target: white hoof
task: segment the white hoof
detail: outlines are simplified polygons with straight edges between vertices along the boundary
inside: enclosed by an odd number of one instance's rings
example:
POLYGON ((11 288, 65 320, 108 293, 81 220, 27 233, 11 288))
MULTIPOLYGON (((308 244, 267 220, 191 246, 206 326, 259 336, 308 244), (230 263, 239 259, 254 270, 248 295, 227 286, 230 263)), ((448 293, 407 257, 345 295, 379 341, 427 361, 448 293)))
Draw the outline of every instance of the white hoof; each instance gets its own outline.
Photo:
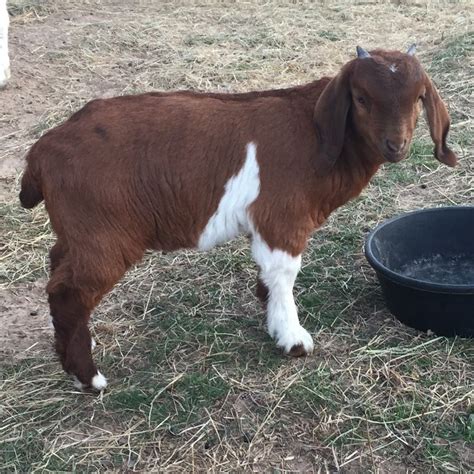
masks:
POLYGON ((278 347, 282 348, 285 354, 296 356, 304 356, 312 353, 314 349, 314 343, 311 335, 300 325, 294 325, 280 328, 272 333, 270 333, 274 338, 278 347))

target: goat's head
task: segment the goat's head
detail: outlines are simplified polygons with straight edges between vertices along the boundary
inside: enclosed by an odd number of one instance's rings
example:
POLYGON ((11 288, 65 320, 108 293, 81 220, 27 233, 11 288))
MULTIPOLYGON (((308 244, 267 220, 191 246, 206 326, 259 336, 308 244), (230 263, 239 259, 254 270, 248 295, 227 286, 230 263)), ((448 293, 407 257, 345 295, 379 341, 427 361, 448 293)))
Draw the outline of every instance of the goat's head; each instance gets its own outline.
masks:
POLYGON ((314 116, 315 123, 319 136, 321 157, 330 163, 335 162, 342 150, 348 125, 367 144, 376 160, 394 162, 398 162, 407 155, 417 119, 423 105, 425 109, 432 139, 435 145, 434 154, 438 160, 450 166, 455 166, 457 162, 456 156, 447 146, 446 139, 450 124, 448 112, 434 85, 414 56, 415 48, 413 45, 406 53, 391 51, 376 50, 368 52, 357 46, 358 57, 345 65, 339 74, 330 81, 321 95, 316 105, 314 116))

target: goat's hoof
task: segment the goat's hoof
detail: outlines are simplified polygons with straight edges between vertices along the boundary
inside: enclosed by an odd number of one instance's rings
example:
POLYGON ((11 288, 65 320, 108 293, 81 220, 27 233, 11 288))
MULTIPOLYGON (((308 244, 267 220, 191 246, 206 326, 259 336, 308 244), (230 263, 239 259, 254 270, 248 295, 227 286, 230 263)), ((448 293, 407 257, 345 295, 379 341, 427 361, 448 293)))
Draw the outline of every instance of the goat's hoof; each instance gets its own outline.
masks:
POLYGON ((73 381, 75 387, 82 391, 89 390, 98 392, 102 392, 107 386, 107 380, 99 370, 96 375, 92 379, 90 384, 85 384, 80 381, 76 376, 73 376, 73 381))
POLYGON ((312 353, 314 348, 313 340, 311 336, 303 327, 298 325, 298 326, 284 328, 284 330, 276 331, 276 337, 275 337, 278 347, 282 348, 285 354, 294 357, 299 357, 308 355, 312 353))
POLYGON ((299 344, 292 346, 290 350, 287 354, 288 355, 292 357, 300 357, 307 356, 308 354, 303 344, 299 344))

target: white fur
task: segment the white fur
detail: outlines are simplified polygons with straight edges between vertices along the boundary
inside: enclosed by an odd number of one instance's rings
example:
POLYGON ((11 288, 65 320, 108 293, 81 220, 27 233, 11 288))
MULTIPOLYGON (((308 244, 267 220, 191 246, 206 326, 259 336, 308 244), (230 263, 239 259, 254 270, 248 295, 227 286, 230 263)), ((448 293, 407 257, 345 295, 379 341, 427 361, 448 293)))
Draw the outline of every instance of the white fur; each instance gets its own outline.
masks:
MULTIPOLYGON (((100 371, 97 372, 97 373, 92 379, 91 387, 97 391, 102 391, 106 388, 107 384, 107 380, 106 379, 100 371)), ((74 385, 77 389, 82 390, 86 389, 88 387, 79 381, 77 377, 74 375, 72 376, 74 385)))
POLYGON ((391 64, 389 67, 390 71, 394 73, 397 71, 397 68, 395 64, 391 64))
POLYGON ((8 39, 9 17, 6 4, 6 0, 0 0, 0 88, 4 88, 10 76, 10 64, 8 50, 8 39))
POLYGON ((293 346, 302 345, 307 353, 311 353, 314 347, 313 340, 310 334, 300 325, 293 295, 293 288, 295 280, 301 265, 301 256, 294 257, 284 251, 277 249, 271 250, 267 244, 255 230, 253 230, 252 253, 254 259, 261 269, 260 277, 268 289, 267 316, 268 332, 275 340, 278 346, 282 348, 287 354, 293 346))
POLYGON ((229 241, 244 231, 248 232, 250 229, 250 221, 248 213, 248 208, 255 200, 259 196, 260 189, 259 168, 256 157, 256 146, 253 142, 249 142, 246 148, 246 157, 244 165, 238 173, 229 179, 225 186, 225 191, 223 196, 220 201, 216 212, 212 215, 200 237, 198 245, 199 250, 208 250, 219 244, 229 241))
POLYGON ((92 382, 92 386, 95 390, 100 391, 104 390, 107 386, 107 382, 106 378, 102 375, 100 371, 98 371, 98 373, 93 377, 92 382))

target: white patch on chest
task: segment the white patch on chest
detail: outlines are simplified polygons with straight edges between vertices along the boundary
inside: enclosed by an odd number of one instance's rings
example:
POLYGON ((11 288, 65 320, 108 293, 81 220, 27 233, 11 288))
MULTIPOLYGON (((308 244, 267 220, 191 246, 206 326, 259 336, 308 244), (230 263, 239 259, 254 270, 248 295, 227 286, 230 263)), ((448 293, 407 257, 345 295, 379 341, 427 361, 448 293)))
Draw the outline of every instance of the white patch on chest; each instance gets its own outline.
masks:
POLYGON ((391 64, 389 67, 390 71, 394 73, 397 71, 397 68, 395 64, 391 64))
POLYGON ((256 157, 256 147, 255 143, 249 142, 246 148, 246 158, 243 166, 238 173, 230 178, 225 186, 225 191, 220 201, 216 211, 209 220, 199 239, 198 246, 198 250, 209 250, 215 246, 231 240, 241 233, 250 231, 250 222, 248 214, 248 207, 255 201, 259 194, 260 188, 259 168, 256 157))

